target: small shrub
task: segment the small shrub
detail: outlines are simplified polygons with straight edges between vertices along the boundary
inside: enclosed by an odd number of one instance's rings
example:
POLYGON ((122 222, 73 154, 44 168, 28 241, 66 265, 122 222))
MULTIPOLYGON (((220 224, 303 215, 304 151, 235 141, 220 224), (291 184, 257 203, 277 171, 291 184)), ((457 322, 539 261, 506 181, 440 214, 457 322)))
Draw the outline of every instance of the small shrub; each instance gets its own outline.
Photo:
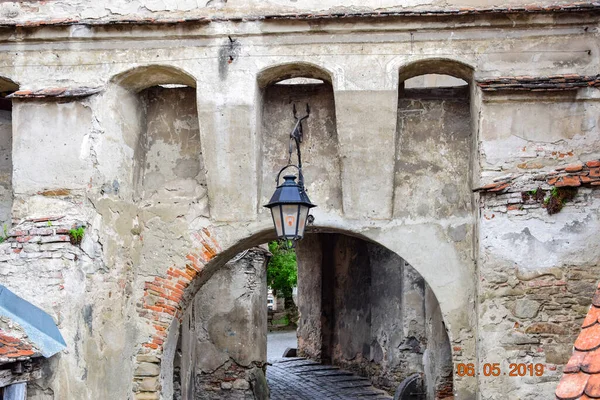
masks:
POLYGON ((561 188, 553 187, 550 192, 550 196, 543 200, 546 207, 547 211, 549 215, 555 214, 561 211, 565 203, 572 200, 576 196, 577 192, 577 188, 571 187, 563 187, 561 188))
POLYGON ((81 225, 80 227, 72 229, 69 232, 70 240, 72 244, 76 245, 80 244, 82 239, 84 235, 85 228, 81 225))

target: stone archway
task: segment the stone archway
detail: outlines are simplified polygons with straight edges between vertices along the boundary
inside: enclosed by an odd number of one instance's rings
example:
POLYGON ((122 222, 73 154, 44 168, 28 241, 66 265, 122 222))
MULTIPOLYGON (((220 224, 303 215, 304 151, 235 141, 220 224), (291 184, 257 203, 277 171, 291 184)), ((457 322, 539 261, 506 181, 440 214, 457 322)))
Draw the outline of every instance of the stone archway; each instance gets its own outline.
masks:
MULTIPOLYGON (((211 202, 210 215, 194 220, 193 225, 184 225, 169 242, 173 244, 169 265, 159 265, 157 260, 150 268, 144 267, 145 275, 140 274, 135 283, 141 300, 137 302, 137 313, 141 318, 138 331, 139 345, 133 388, 136 399, 169 398, 172 392, 172 357, 183 312, 203 284, 233 256, 243 250, 265 242, 272 238, 271 223, 264 213, 256 213, 258 201, 252 204, 253 211, 247 220, 235 216, 246 212, 237 206, 239 202, 248 205, 246 200, 241 200, 239 193, 250 185, 248 196, 259 200, 264 190, 260 176, 268 176, 265 170, 273 167, 273 161, 267 165, 257 165, 257 173, 252 175, 260 184, 254 185, 252 180, 237 188, 234 195, 215 180, 219 177, 231 187, 231 182, 218 175, 219 170, 212 168, 207 185, 211 202), (236 206, 234 211, 228 211, 226 204, 236 206)), ((400 208, 393 209, 393 179, 382 179, 389 184, 384 190, 391 196, 377 199, 374 203, 359 200, 381 187, 366 179, 342 173, 340 190, 342 203, 317 209, 317 223, 312 232, 339 232, 377 243, 394 253, 403 257, 424 279, 439 302, 441 312, 452 346, 453 362, 473 362, 475 358, 475 317, 473 300, 476 288, 473 249, 475 231, 474 216, 466 212, 459 215, 453 214, 450 206, 442 216, 399 213, 400 208), (369 215, 357 214, 364 207, 370 208, 369 215), (369 185, 367 195, 360 191, 364 185, 369 185), (346 213, 349 205, 355 212, 346 213), (378 203, 385 203, 385 207, 378 207, 378 203)), ((329 74, 311 64, 295 67, 293 63, 266 69, 267 73, 257 80, 257 87, 263 88, 282 79, 304 77, 320 79, 327 84, 333 80, 329 74)), ((475 380, 470 378, 458 379, 454 376, 455 392, 469 399, 475 391, 475 380)), ((364 161, 340 143, 340 153, 335 155, 346 172, 355 171, 347 161, 350 157, 363 166, 364 161)), ((341 110, 348 114, 345 107, 358 98, 354 93, 346 93, 346 106, 335 104, 335 113, 341 110)), ((211 118, 213 108, 200 106, 199 120, 211 118)), ((203 149, 217 148, 218 140, 210 137, 211 143, 202 142, 203 149)), ((206 152, 208 165, 215 165, 216 153, 206 152)), ((353 127, 353 121, 338 122, 335 129, 353 127)), ((435 207, 436 197, 415 199, 435 207)), ((460 171, 461 175, 469 176, 469 167, 460 171)), ((234 170, 228 167, 225 171, 225 177, 234 170)), ((262 149, 252 156, 260 158, 262 149)), ((256 141, 261 143, 261 128, 256 141)), ((386 129, 392 124, 387 120, 386 129)), ((427 185, 429 180, 418 184, 427 185)), ((392 178, 393 166, 389 171, 392 178)), ((219 147, 218 152, 226 151, 219 147)))
MULTIPOLYGON (((243 250, 272 239, 271 227, 266 222, 254 227, 254 234, 236 240, 231 225, 207 228, 192 234, 191 242, 194 246, 187 255, 185 265, 169 267, 164 274, 144 283, 143 298, 138 304, 138 313, 142 319, 141 332, 146 332, 148 339, 141 343, 136 360, 134 380, 134 391, 137 399, 150 399, 167 398, 172 394, 172 359, 183 312, 203 284, 232 257, 243 250)), ((379 243, 396 254, 408 254, 407 260, 424 278, 439 301, 441 314, 451 341, 453 361, 472 360, 474 356, 474 344, 469 300, 473 290, 468 268, 454 255, 450 245, 440 242, 439 235, 443 233, 438 230, 422 226, 364 230, 360 233, 336 228, 317 227, 312 231, 341 232, 379 243), (445 263, 441 263, 434 253, 441 254, 448 258, 445 263)), ((469 381, 459 381, 455 380, 455 389, 467 393, 470 389, 469 381)))

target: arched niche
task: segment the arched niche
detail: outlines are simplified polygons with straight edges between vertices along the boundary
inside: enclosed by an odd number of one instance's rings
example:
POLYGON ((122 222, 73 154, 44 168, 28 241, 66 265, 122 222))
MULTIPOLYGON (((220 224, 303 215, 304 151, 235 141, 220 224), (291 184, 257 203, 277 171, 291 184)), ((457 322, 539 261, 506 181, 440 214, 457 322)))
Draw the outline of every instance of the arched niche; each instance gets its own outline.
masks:
MULTIPOLYGON (((310 63, 290 63, 270 67, 263 70, 258 74, 257 83, 260 89, 258 102, 259 114, 257 119, 259 123, 260 153, 258 158, 260 172, 258 190, 259 205, 265 204, 269 199, 275 187, 275 175, 288 161, 289 135, 295 124, 293 109, 295 105, 298 116, 306 115, 306 105, 310 107, 310 116, 304 123, 304 137, 301 145, 304 174, 308 192, 312 201, 325 211, 342 209, 341 174, 334 94, 331 74, 323 68, 310 63)), ((296 163, 295 146, 290 162, 296 163)), ((264 212, 260 206, 258 212, 264 212)))
POLYGON ((320 80, 327 83, 332 84, 332 76, 330 72, 319 66, 314 64, 302 62, 298 62, 296 63, 289 63, 277 65, 266 68, 259 72, 257 79, 258 87, 263 89, 270 85, 277 83, 284 80, 296 78, 310 78, 320 80))
POLYGON ((130 69, 116 75, 110 80, 113 93, 117 93, 115 100, 123 99, 123 103, 112 105, 118 109, 114 114, 120 118, 124 138, 133 149, 132 181, 134 199, 144 202, 144 206, 177 205, 185 208, 193 204, 200 204, 202 210, 196 209, 200 214, 207 214, 206 177, 202 154, 196 96, 196 81, 191 75, 176 67, 161 65, 150 65, 130 69))
MULTIPOLYGON (((429 59, 415 62, 402 67, 399 72, 398 108, 394 186, 394 217, 431 218, 437 220, 456 218, 472 219, 472 211, 471 173, 472 169, 473 133, 471 98, 471 84, 473 72, 469 66, 459 62, 441 59, 429 59)), ((468 225, 465 230, 464 235, 471 233, 468 225)))

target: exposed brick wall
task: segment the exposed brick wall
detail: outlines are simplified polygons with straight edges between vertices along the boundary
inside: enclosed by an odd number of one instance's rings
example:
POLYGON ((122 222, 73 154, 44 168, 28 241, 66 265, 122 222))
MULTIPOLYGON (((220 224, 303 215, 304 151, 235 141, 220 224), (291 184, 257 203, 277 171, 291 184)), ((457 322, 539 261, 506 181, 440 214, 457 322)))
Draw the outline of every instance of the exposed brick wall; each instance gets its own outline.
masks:
MULTIPOLYGON (((592 160, 582 164, 572 164, 557 168, 553 171, 536 173, 526 173, 500 177, 489 183, 473 190, 482 193, 481 202, 482 208, 492 212, 507 213, 511 215, 526 215, 533 209, 547 208, 547 204, 544 200, 549 197, 553 187, 560 188, 579 188, 574 198, 567 203, 576 206, 584 206, 589 203, 590 197, 600 197, 600 193, 594 193, 592 189, 600 188, 600 160, 592 160)), ((493 218, 495 214, 489 213, 484 214, 484 218, 493 218)))
POLYGON ((137 356, 133 387, 135 400, 152 400, 160 398, 160 383, 159 379, 161 359, 168 330, 175 318, 181 320, 186 303, 194 294, 186 292, 192 282, 203 270, 205 265, 221 251, 220 246, 208 229, 204 228, 203 230, 194 234, 194 241, 197 246, 195 250, 186 255, 187 263, 180 267, 173 266, 168 268, 165 276, 157 276, 151 281, 145 282, 143 298, 137 305, 138 313, 151 327, 152 335, 142 344, 137 356))
POLYGON ((61 216, 55 217, 46 217, 26 220, 8 231, 6 239, 0 246, 0 262, 12 262, 19 259, 41 259, 64 258, 70 260, 76 260, 79 251, 72 246, 69 231, 73 228, 78 225, 77 221, 70 221, 61 216))

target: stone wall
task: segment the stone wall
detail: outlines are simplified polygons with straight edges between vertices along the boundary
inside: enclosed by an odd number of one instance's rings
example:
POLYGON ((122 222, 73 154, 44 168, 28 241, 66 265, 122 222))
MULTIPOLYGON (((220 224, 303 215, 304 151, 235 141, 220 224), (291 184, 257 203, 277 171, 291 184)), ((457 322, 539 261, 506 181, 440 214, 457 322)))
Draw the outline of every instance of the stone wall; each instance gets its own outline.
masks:
POLYGON ((266 271, 267 253, 264 249, 256 249, 240 254, 241 258, 229 262, 212 276, 196 295, 183 317, 178 348, 175 357, 175 365, 179 366, 178 375, 180 382, 176 382, 175 387, 180 387, 180 392, 174 394, 185 399, 207 400, 212 399, 249 399, 266 400, 268 396, 265 374, 266 368, 267 298, 266 271))
POLYGON ((482 192, 480 200, 480 225, 479 344, 480 350, 479 367, 486 363, 499 363, 507 376, 481 377, 482 399, 520 398, 525 399, 538 399, 541 392, 551 395, 571 352, 574 341, 590 303, 599 277, 598 264, 600 252, 594 241, 599 227, 600 192, 593 185, 597 171, 584 165, 588 160, 593 168, 597 163, 599 145, 597 117, 598 103, 583 92, 579 101, 566 94, 490 95, 484 105, 481 154, 482 181, 491 187, 482 192), (544 364, 543 376, 509 377, 509 365, 515 363, 544 364), (560 210, 549 210, 550 198, 563 188, 574 193, 573 198, 564 201, 560 210), (538 118, 541 112, 550 113, 538 118), (495 134, 489 133, 493 125, 495 134))
POLYGON ((297 303, 299 314, 299 318, 297 332, 299 353, 317 361, 322 361, 322 322, 323 294, 323 283, 322 270, 323 254, 322 241, 320 235, 307 235, 297 246, 296 250, 298 267, 298 298, 297 303))
MULTIPOLYGON (((343 232, 375 241, 406 260, 423 278, 435 294, 450 339, 453 363, 511 363, 531 356, 500 340, 512 329, 525 336, 544 335, 544 357, 557 353, 559 333, 526 333, 528 321, 512 321, 513 302, 528 299, 493 296, 506 289, 501 282, 488 286, 487 279, 497 273, 514 285, 515 271, 545 274, 558 267, 563 273, 596 268, 600 254, 597 242, 599 201, 593 188, 580 189, 581 197, 550 217, 542 207, 522 201, 521 189, 469 197, 477 207, 437 211, 437 205, 446 206, 454 191, 431 177, 440 164, 426 162, 414 181, 416 197, 407 213, 395 209, 394 183, 404 135, 397 135, 400 82, 420 74, 449 74, 469 81, 472 125, 470 163, 448 163, 457 175, 444 172, 446 181, 459 182, 458 199, 466 201, 466 176, 472 176, 471 189, 514 174, 532 182, 524 191, 536 189, 535 176, 576 161, 583 162, 600 157, 598 113, 598 13, 594 4, 549 9, 519 6, 482 11, 456 9, 424 14, 407 13, 363 15, 296 13, 282 19, 270 13, 282 10, 263 3, 269 15, 237 2, 189 14, 155 12, 137 3, 94 3, 91 7, 55 2, 2 3, 0 13, 7 23, 0 32, 2 76, 0 82, 17 81, 21 90, 13 96, 12 217, 16 225, 41 217, 62 216, 66 227, 84 223, 91 240, 70 260, 70 245, 51 258, 24 249, 2 262, 1 283, 55 317, 69 349, 51 360, 51 375, 31 386, 32 399, 171 398, 173 367, 169 360, 176 346, 169 339, 179 331, 178 321, 199 288, 237 252, 272 238, 272 223, 259 198, 273 182, 263 170, 275 172, 282 159, 265 162, 262 135, 264 84, 300 75, 317 77, 332 85, 338 152, 318 168, 340 166, 339 182, 327 181, 335 191, 311 188, 316 208, 313 232, 343 232), (147 130, 142 90, 173 83, 195 88, 206 187, 200 178, 193 195, 167 204, 149 199, 137 201, 136 173, 140 172, 139 137, 147 130), (89 18, 88 22, 63 21, 59 18, 89 18), (152 17, 134 22, 131 17, 152 17)), ((457 399, 552 396, 561 365, 549 363, 545 377, 453 377, 457 399)), ((436 142, 415 149, 432 153, 413 158, 425 162, 447 148, 436 142)), ((287 128, 282 127, 282 148, 271 152, 285 157, 287 128)), ((189 122, 193 107, 179 107, 189 122)), ((540 310, 530 323, 546 323, 540 310)), ((465 152, 450 145, 450 158, 465 152)), ((313 9, 315 2, 297 4, 297 8, 313 9)), ((282 103, 282 115, 288 116, 290 106, 282 103)), ((172 171, 171 160, 165 159, 166 171, 172 171)), ((595 279, 586 276, 585 287, 595 279)))

